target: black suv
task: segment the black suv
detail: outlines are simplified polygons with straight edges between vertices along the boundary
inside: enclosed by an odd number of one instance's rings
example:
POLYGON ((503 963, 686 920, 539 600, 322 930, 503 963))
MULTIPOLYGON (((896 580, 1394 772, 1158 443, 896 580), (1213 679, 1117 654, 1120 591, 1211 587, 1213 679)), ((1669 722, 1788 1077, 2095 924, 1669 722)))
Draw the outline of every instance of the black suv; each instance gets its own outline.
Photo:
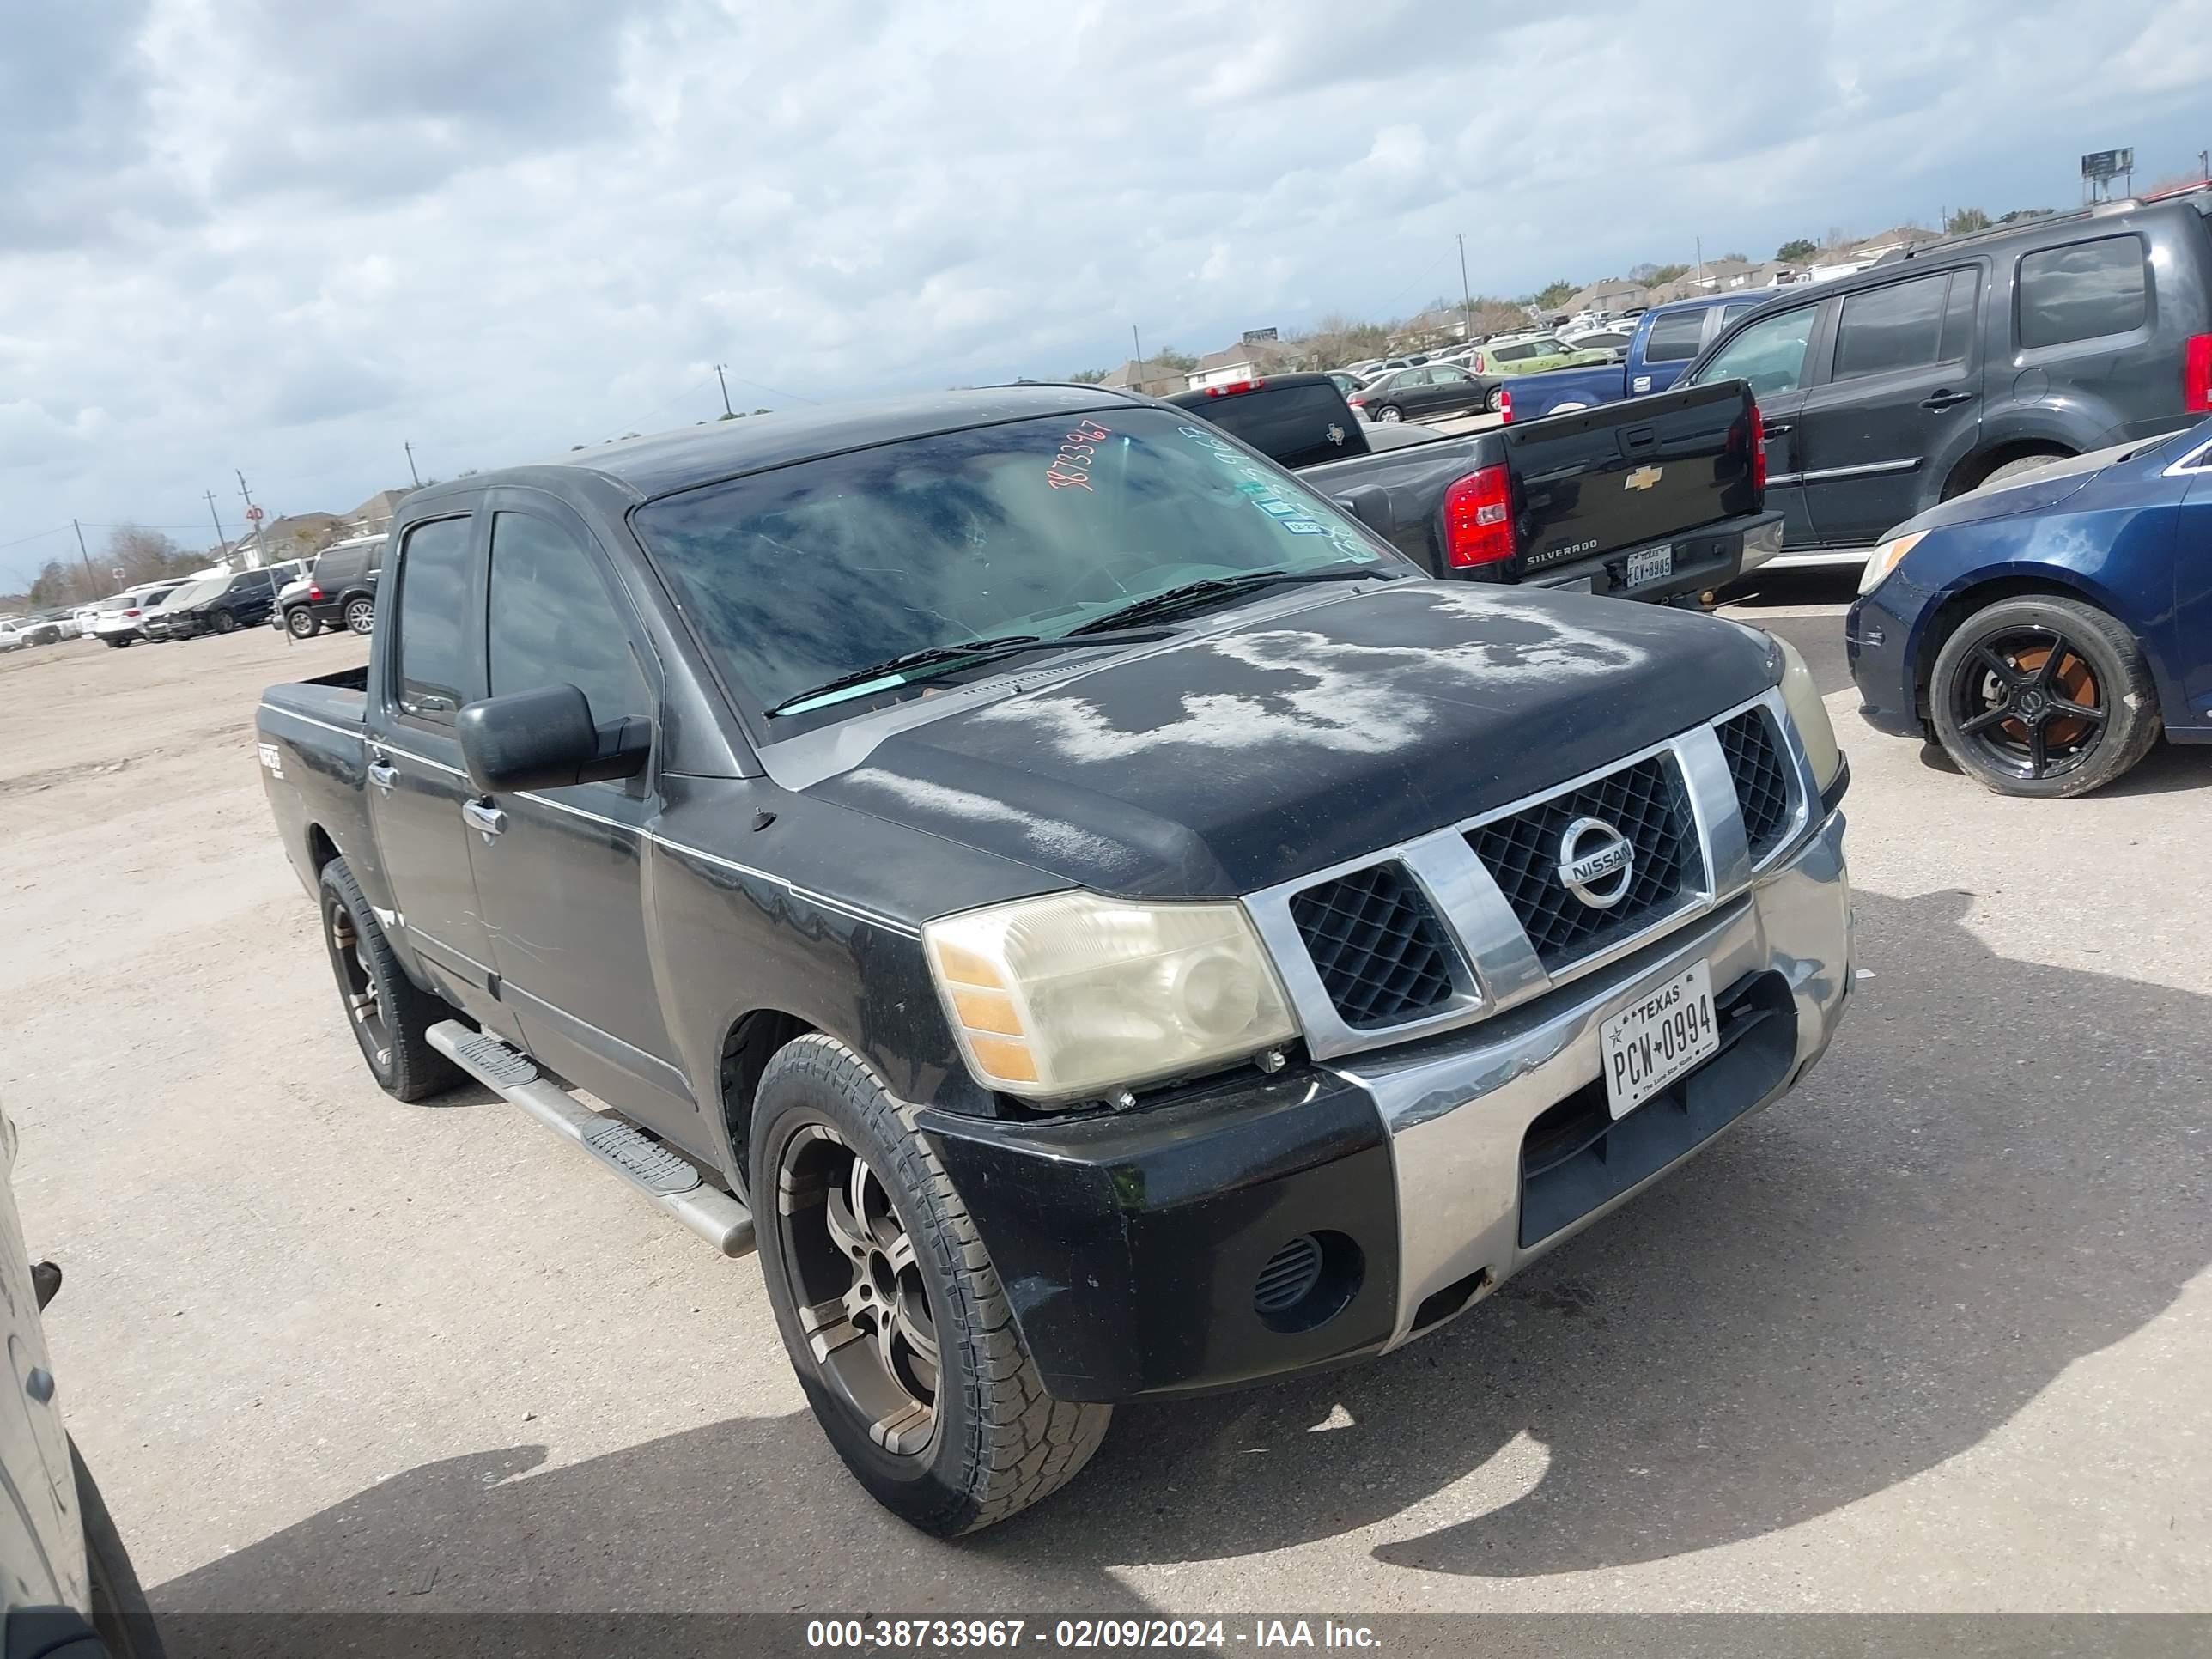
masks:
POLYGON ((336 544, 319 556, 308 586, 285 598, 283 623, 295 638, 310 638, 322 627, 343 627, 357 635, 369 635, 374 623, 375 594, 386 538, 379 537, 336 544))
POLYGON ((1764 416, 1769 457, 1767 505, 1785 514, 1785 562, 1855 562, 1893 526, 1947 498, 2059 459, 2173 430, 2212 413, 2212 192, 2200 186, 2150 201, 2128 200, 1922 246, 1850 276, 1784 293, 1732 324, 1683 375, 1682 385, 1740 378, 1750 382, 1764 416))
POLYGON ((265 622, 273 611, 277 575, 268 568, 241 570, 226 580, 210 579, 183 606, 171 605, 161 613, 167 638, 182 639, 204 633, 228 633, 240 626, 265 622))

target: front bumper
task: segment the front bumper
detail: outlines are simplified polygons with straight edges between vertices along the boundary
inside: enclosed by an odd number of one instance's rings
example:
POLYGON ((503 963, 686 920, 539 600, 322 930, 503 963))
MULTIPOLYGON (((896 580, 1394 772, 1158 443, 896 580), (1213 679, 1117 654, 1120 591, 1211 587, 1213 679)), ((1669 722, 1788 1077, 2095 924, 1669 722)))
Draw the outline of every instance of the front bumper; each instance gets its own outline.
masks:
POLYGON ((1262 1077, 1249 1073, 1137 1114, 1027 1122, 981 1121, 925 1109, 919 1123, 960 1193, 1000 1269, 1024 1340, 1055 1397, 1101 1401, 1208 1391, 1384 1352, 1439 1325, 1789 1090, 1827 1047, 1850 990, 1850 922, 1841 812, 1832 812, 1747 890, 1670 934, 1550 994, 1445 1036, 1262 1077), (1607 1121, 1598 1055, 1601 1024, 1701 958, 1708 964, 1725 1046, 1714 1058, 1618 1121, 1607 1121), (1262 1315, 1254 1292, 1264 1273, 1299 1238, 1322 1242, 1322 1318, 1262 1315))
POLYGON ((1925 738, 1929 732, 1919 705, 1919 689, 1911 656, 1912 625, 1911 617, 1900 616, 1884 603, 1885 589, 1879 587, 1871 594, 1861 597, 1848 609, 1844 630, 1848 667, 1861 697, 1860 715, 1875 729, 1890 736, 1925 738))

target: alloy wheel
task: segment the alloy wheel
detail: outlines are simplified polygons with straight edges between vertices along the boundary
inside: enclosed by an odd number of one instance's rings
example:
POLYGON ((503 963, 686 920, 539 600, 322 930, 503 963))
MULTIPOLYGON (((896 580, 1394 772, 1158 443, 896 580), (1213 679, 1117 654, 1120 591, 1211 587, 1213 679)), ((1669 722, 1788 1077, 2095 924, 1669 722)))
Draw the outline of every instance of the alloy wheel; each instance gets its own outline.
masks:
POLYGON ((380 1053, 389 1049, 391 1042, 384 998, 354 918, 343 904, 331 898, 326 902, 325 921, 341 993, 350 1017, 362 1030, 370 1049, 380 1053))
POLYGON ((357 635, 368 635, 372 631, 374 620, 374 602, 365 599, 356 599, 347 605, 344 614, 346 624, 349 630, 357 635))
POLYGON ((1979 641, 1955 672, 1950 692, 1958 732, 1996 767, 2027 780, 2043 780, 2075 769, 2101 739, 2111 718, 2102 688, 2089 659, 2062 633, 2048 627, 2007 629, 1979 641))
POLYGON ((879 1176, 846 1139, 826 1122, 799 1127, 785 1145, 777 1167, 777 1221, 799 1325, 821 1377, 866 1424, 872 1442, 894 1455, 920 1455, 930 1446, 937 1428, 939 1370, 936 1322, 910 1235, 879 1176))

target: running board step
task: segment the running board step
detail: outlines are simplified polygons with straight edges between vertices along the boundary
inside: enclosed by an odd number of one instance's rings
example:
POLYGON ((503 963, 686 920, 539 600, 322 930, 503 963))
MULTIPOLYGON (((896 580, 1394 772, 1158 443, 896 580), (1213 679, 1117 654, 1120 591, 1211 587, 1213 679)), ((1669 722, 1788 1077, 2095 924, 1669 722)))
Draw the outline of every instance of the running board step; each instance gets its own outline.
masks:
POLYGON ((426 1034, 430 1043, 482 1084, 581 1147, 660 1208, 731 1257, 743 1256, 754 1249, 754 1218, 741 1200, 705 1182, 691 1162, 650 1135, 617 1119, 592 1111, 542 1074, 531 1060, 496 1038, 453 1020, 433 1024, 426 1034))

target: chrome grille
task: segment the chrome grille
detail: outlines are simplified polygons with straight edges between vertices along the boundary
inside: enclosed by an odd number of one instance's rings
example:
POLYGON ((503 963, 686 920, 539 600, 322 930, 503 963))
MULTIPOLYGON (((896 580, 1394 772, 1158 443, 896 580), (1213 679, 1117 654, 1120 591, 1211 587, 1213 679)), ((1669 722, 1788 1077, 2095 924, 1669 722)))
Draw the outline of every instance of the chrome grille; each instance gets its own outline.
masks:
POLYGON ((1291 899, 1291 913, 1323 985, 1344 1022, 1356 1028, 1396 1024, 1443 1004, 1452 995, 1449 950, 1441 925, 1425 896, 1397 863, 1382 863, 1299 892, 1291 899))
POLYGON ((1471 830, 1467 842, 1496 881, 1548 972, 1642 929, 1705 882, 1704 862, 1678 765, 1671 754, 1661 753, 1471 830), (1562 842, 1570 823, 1583 816, 1600 819, 1618 830, 1635 850, 1628 890, 1619 904, 1597 908, 1568 890, 1559 878, 1562 842))
POLYGON ((1767 714, 1753 708, 1715 727, 1735 788, 1752 858, 1755 864, 1776 848, 1784 837, 1790 820, 1790 796, 1787 774, 1767 714))

